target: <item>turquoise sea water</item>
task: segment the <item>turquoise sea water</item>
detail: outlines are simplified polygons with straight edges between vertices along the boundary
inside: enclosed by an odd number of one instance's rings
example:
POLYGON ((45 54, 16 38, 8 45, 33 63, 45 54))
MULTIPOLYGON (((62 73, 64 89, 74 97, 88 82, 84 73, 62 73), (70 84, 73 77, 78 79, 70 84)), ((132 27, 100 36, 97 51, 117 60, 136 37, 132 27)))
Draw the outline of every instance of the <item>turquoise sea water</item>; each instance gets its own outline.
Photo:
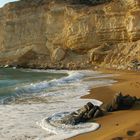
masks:
POLYGON ((101 105, 103 102, 93 99, 81 99, 80 97, 88 94, 91 88, 96 87, 104 86, 113 84, 115 81, 108 78, 113 75, 100 73, 95 71, 85 70, 78 71, 58 70, 37 70, 23 69, 5 68, 1 68, 0 71, 0 123, 1 121, 0 130, 0 140, 63 140, 76 135, 87 132, 96 130, 100 125, 97 123, 85 123, 74 126, 58 124, 56 120, 60 120, 65 114, 69 113, 78 109, 84 105, 89 101, 96 105, 101 105))
POLYGON ((46 80, 44 81, 49 81, 53 79, 58 79, 62 77, 68 75, 64 73, 58 73, 44 72, 46 73, 39 71, 41 72, 36 72, 36 71, 20 69, 6 68, 0 68, 0 104, 3 101, 3 103, 9 103, 6 101, 10 100, 9 101, 15 97, 15 98, 23 94, 25 94, 29 96, 31 92, 26 90, 26 88, 24 88, 24 85, 28 85, 40 82, 46 80), (4 102, 3 98, 4 99, 6 100, 4 102))

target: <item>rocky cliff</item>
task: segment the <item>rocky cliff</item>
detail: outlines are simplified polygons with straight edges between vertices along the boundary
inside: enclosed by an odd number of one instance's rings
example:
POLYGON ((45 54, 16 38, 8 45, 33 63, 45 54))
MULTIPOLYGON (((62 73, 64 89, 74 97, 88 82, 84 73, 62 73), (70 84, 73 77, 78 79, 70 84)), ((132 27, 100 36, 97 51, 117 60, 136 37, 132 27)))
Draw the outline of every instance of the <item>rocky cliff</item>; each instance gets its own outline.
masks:
POLYGON ((0 65, 17 65, 25 67, 40 68, 60 68, 77 69, 88 68, 97 66, 108 67, 113 67, 123 69, 140 69, 140 0, 79 0, 75 1, 71 0, 20 0, 22 1, 7 4, 2 8, 0 10, 0 65))

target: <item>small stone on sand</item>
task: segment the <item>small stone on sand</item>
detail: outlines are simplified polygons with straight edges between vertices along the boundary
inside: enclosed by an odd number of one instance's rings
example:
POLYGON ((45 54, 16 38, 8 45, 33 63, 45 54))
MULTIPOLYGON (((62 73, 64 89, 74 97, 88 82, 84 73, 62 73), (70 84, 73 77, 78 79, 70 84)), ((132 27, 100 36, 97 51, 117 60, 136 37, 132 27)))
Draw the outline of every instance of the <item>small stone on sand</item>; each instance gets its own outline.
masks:
POLYGON ((112 138, 112 140, 123 140, 123 137, 114 137, 116 138, 112 138))
POLYGON ((136 132, 132 130, 128 130, 130 131, 127 131, 127 135, 129 136, 133 136, 137 133, 136 132))

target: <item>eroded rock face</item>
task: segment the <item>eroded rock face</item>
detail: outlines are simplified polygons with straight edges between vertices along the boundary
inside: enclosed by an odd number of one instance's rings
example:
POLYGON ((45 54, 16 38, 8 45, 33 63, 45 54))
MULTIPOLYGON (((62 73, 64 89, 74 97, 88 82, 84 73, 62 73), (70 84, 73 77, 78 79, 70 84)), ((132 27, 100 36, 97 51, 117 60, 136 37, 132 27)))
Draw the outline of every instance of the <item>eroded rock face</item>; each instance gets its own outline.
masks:
POLYGON ((108 67, 113 67, 122 69, 131 68, 132 61, 135 60, 140 61, 140 0, 118 0, 114 1, 110 0, 102 0, 98 2, 93 0, 89 0, 88 3, 80 0, 75 3, 71 0, 23 0, 21 1, 8 4, 0 10, 0 63, 4 65, 13 63, 21 66, 25 64, 27 67, 58 68, 81 68, 88 68, 97 65, 108 67), (28 59, 27 54, 30 55, 30 52, 34 52, 35 57, 28 59))
POLYGON ((64 59, 65 55, 65 51, 61 48, 59 47, 55 49, 52 54, 52 60, 56 62, 58 62, 64 59))

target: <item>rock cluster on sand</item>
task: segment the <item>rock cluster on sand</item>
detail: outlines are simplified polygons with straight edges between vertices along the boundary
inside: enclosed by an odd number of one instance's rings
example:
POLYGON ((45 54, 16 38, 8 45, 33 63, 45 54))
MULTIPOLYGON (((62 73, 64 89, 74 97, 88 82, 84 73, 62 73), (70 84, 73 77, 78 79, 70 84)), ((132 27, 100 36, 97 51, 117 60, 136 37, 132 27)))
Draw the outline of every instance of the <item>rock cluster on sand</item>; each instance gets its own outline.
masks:
POLYGON ((62 119, 59 123, 61 123, 75 125, 79 123, 86 122, 90 120, 91 119, 93 119, 104 115, 108 112, 112 112, 114 111, 128 109, 132 108, 135 104, 136 102, 140 102, 140 99, 136 98, 135 96, 133 97, 129 95, 123 95, 120 93, 115 95, 113 100, 112 100, 111 104, 109 104, 104 108, 98 106, 94 106, 91 102, 89 102, 83 107, 76 111, 71 113, 72 114, 67 115, 63 118, 62 119))

